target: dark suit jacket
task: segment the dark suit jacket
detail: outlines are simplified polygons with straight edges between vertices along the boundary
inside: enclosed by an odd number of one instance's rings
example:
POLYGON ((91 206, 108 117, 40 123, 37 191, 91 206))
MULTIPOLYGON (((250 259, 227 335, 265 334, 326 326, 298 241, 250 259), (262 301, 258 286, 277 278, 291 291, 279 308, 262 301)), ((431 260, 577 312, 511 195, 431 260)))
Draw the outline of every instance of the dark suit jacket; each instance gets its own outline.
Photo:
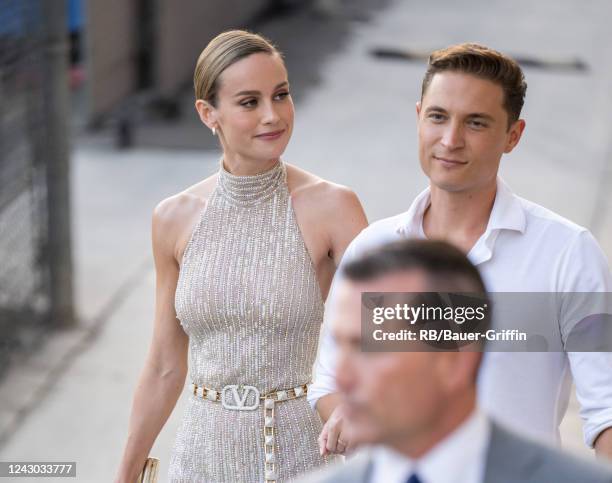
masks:
MULTIPOLYGON (((492 422, 490 440, 486 459, 483 483, 612 483, 612 466, 606 466, 581 460, 555 449, 530 441, 510 432, 492 422)), ((369 483, 373 464, 372 455, 367 451, 349 460, 347 464, 335 466, 327 470, 307 475, 302 479, 303 483, 369 483)))

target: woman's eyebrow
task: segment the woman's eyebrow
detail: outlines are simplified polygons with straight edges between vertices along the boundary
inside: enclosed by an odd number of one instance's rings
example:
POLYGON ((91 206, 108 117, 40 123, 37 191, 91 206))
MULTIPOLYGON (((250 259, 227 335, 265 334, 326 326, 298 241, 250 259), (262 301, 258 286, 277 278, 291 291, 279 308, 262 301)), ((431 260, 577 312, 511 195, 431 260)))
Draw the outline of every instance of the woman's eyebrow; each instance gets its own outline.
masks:
MULTIPOLYGON (((234 97, 245 96, 254 96, 261 95, 261 92, 257 90, 247 90, 245 91, 241 91, 235 94, 234 97)), ((275 86, 274 90, 276 90, 280 88, 281 87, 288 86, 288 81, 284 81, 275 86)))

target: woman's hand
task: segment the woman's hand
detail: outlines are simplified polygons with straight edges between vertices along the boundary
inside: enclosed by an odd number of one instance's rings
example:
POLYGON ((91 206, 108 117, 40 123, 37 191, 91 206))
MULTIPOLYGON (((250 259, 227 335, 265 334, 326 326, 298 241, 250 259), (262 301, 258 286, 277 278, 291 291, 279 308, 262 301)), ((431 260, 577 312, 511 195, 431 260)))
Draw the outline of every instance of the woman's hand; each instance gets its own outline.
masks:
POLYGON ((324 456, 331 454, 344 454, 351 449, 350 440, 344 422, 344 408, 342 404, 338 404, 332 412, 324 426, 318 439, 320 454, 324 456))

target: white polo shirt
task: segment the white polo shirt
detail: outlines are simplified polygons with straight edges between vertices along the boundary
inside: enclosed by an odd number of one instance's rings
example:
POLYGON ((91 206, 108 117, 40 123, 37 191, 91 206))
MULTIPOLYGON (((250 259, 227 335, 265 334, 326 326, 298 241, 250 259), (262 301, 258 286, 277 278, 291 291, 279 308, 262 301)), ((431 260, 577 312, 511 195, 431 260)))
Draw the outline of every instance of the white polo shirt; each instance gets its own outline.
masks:
MULTIPOLYGON (((497 193, 486 230, 468 253, 468 258, 479 270, 489 292, 612 292, 612 278, 606 257, 588 230, 538 205, 514 195, 504 182, 498 177, 497 193)), ((591 447, 599 433, 612 425, 612 353, 576 352, 487 352, 484 356, 479 379, 479 405, 493 418, 517 431, 545 442, 559 442, 559 425, 567 409, 571 386, 570 370, 573 375, 581 408, 585 443, 591 447)), ((430 203, 429 187, 417 197, 407 212, 374 223, 362 231, 348 247, 340 266, 370 249, 398 239, 425 237, 422 225, 424 212, 430 203)), ((308 398, 313 407, 319 397, 335 391, 335 363, 336 349, 326 316, 313 383, 308 392, 308 398)), ((561 324, 564 314, 554 314, 551 323, 561 324)), ((328 301, 328 309, 333 303, 335 277, 328 301)))

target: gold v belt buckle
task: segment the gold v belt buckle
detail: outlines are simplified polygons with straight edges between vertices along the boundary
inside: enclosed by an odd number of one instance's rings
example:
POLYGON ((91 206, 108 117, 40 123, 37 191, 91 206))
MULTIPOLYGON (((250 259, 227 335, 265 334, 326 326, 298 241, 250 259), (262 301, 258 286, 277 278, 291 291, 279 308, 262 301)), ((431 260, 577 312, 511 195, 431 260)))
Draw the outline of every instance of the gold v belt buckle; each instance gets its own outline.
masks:
POLYGON ((260 397, 260 393, 256 387, 248 385, 227 385, 222 388, 221 395, 221 400, 222 406, 226 409, 244 411, 257 409, 259 407, 260 397), (250 405, 246 405, 247 398, 251 393, 254 394, 254 403, 250 405))

